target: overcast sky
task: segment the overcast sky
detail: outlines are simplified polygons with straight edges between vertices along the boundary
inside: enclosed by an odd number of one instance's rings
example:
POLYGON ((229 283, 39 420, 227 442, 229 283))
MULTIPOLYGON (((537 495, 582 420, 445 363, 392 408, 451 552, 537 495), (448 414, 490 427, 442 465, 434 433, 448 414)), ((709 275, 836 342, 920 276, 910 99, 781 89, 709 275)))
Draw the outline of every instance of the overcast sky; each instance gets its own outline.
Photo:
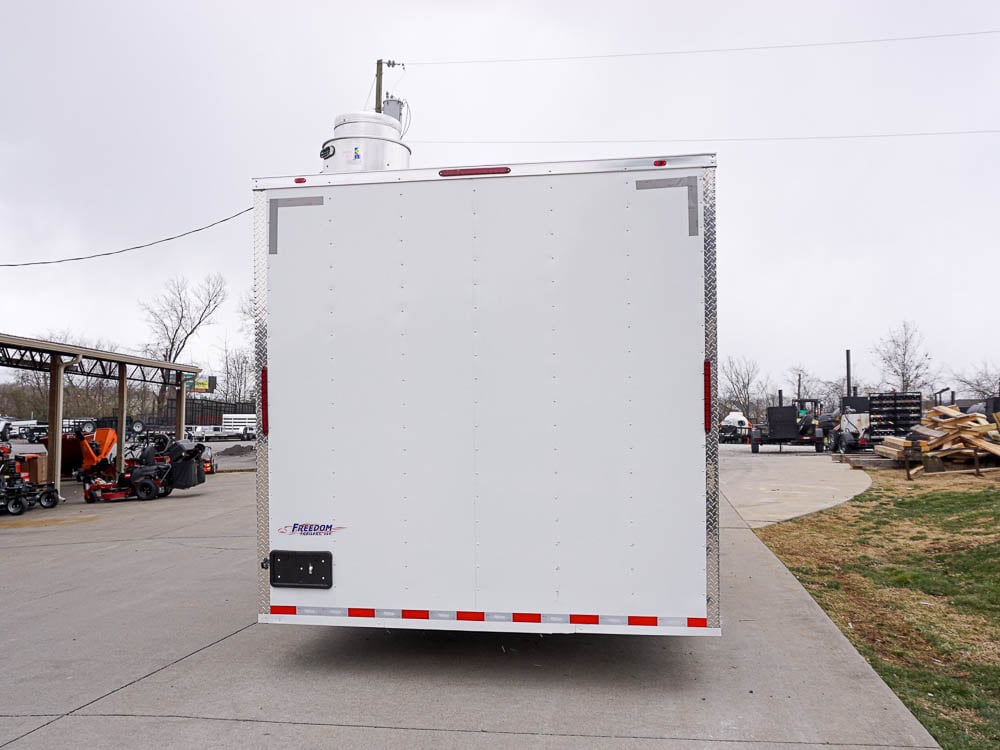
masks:
MULTIPOLYGON (((916 322, 936 363, 946 372, 1000 359, 995 343, 1000 317, 997 300, 1000 134, 800 141, 668 142, 672 139, 755 138, 1000 129, 1000 34, 874 44, 549 62, 428 65, 440 61, 591 55, 759 46, 1000 30, 1000 4, 993 2, 519 2, 486 4, 467 2, 20 2, 4 0, 0 48, 0 262, 56 258, 131 246, 200 226, 250 206, 251 177, 319 172, 318 151, 338 114, 364 108, 378 57, 408 63, 387 73, 386 88, 412 103, 412 167, 717 152, 720 353, 755 357, 777 382, 796 364, 830 380, 843 374, 843 349, 851 347, 860 377, 877 379, 871 346, 905 318, 916 322), (454 143, 454 141, 607 140, 618 143, 454 143)), ((125 350, 137 350, 148 336, 141 305, 171 276, 225 273, 231 296, 224 315, 181 358, 209 368, 219 363, 222 342, 241 343, 236 298, 251 285, 251 220, 248 215, 193 237, 114 258, 0 271, 0 331, 30 337, 61 330, 125 350)))

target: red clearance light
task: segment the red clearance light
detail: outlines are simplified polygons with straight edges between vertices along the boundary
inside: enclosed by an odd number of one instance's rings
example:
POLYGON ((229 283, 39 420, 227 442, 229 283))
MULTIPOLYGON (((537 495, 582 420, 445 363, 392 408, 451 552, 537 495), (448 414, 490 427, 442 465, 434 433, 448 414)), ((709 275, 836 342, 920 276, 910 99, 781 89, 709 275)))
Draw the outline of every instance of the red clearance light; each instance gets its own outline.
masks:
POLYGON ((269 430, 268 409, 268 381, 267 366, 261 367, 261 427, 262 433, 266 436, 269 430))
POLYGON ((707 435, 711 430, 712 402, 712 383, 711 360, 704 360, 704 428, 707 435))
POLYGON ((306 178, 302 177, 298 177, 293 180, 297 184, 301 184, 306 183, 306 178))
POLYGON ((657 167, 661 167, 666 166, 667 163, 665 159, 654 160, 653 165, 657 167))
POLYGON ((509 174, 512 170, 508 167, 480 167, 478 168, 468 168, 444 169, 439 171, 439 176, 443 177, 462 176, 489 175, 509 174))

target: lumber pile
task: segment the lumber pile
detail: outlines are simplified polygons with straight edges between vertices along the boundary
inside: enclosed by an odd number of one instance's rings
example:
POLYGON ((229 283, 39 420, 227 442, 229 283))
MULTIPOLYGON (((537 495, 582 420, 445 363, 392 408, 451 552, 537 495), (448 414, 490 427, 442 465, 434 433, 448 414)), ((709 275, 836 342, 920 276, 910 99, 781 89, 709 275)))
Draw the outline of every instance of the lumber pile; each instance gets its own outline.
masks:
POLYGON ((982 465, 1000 464, 1000 413, 994 414, 991 419, 981 414, 964 414, 954 406, 936 406, 927 411, 921 420, 921 424, 914 427, 906 437, 887 437, 875 449, 880 455, 902 461, 907 458, 921 462, 929 472, 937 459, 944 463, 963 463, 982 462, 982 465))

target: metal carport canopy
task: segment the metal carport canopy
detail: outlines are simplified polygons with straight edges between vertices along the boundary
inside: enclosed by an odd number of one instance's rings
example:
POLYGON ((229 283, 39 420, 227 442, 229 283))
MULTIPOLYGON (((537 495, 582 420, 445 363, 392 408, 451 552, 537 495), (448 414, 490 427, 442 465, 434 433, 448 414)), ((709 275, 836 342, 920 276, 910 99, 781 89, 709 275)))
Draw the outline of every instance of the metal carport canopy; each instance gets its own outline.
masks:
MULTIPOLYGON (((178 390, 175 435, 183 436, 185 392, 184 374, 198 374, 201 370, 196 366, 156 360, 84 347, 10 335, 0 332, 0 366, 50 372, 49 413, 49 436, 62 435, 64 375, 66 371, 91 377, 118 380, 118 471, 122 470, 124 454, 124 434, 127 412, 127 380, 169 385, 170 373, 174 374, 174 385, 178 390)), ((61 440, 49 439, 48 479, 60 488, 61 440)))

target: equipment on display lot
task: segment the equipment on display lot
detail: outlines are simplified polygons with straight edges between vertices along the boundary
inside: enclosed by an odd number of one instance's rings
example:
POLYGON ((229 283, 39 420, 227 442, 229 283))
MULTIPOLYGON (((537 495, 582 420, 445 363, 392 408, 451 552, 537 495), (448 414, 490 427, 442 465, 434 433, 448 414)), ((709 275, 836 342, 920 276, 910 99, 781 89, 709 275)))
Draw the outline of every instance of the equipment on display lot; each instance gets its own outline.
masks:
POLYGON ((337 117, 334 138, 323 145, 323 174, 255 180, 255 265, 257 357, 261 377, 257 461, 260 622, 454 630, 673 635, 720 635, 716 335, 714 155, 702 155, 411 170, 396 118, 362 112, 337 117))
POLYGON ((720 443, 746 443, 749 439, 753 426, 749 419, 740 411, 732 411, 720 421, 719 438, 720 443))
POLYGON ((820 417, 818 435, 825 436, 826 450, 842 453, 850 453, 874 448, 888 437, 901 437, 907 435, 913 427, 920 424, 922 399, 920 392, 885 392, 859 396, 842 397, 840 409, 820 417))
POLYGON ((0 508, 5 508, 10 515, 19 515, 27 509, 37 504, 46 509, 54 508, 60 502, 59 494, 52 483, 33 483, 29 481, 27 473, 22 471, 21 462, 13 456, 11 446, 7 443, 0 443, 0 508))
POLYGON ((807 398, 792 399, 791 405, 784 405, 782 391, 778 391, 779 406, 767 407, 767 423, 751 428, 750 435, 751 453, 759 453, 761 445, 778 445, 780 451, 784 445, 795 445, 799 446, 810 445, 815 447, 816 452, 821 452, 825 449, 822 434, 817 432, 822 405, 819 400, 807 398))
POLYGON ((83 495, 86 503, 134 498, 148 500, 168 496, 175 489, 187 489, 205 482, 205 472, 202 457, 205 445, 184 440, 172 441, 165 435, 150 436, 144 444, 131 446, 126 454, 124 471, 117 475, 114 465, 108 458, 116 442, 115 431, 108 428, 99 428, 91 441, 80 435, 81 446, 84 457, 84 466, 78 477, 83 483, 83 495))

